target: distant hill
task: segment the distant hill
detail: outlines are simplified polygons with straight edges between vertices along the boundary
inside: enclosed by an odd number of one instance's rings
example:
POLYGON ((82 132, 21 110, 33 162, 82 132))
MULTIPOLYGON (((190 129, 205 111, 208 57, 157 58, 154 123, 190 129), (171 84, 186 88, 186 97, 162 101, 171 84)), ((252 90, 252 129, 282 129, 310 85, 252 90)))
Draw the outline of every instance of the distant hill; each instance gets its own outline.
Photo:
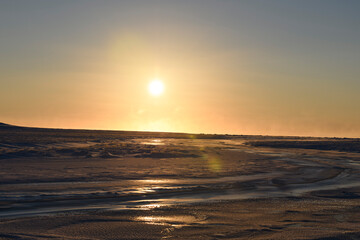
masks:
POLYGON ((14 127, 18 127, 13 125, 2 123, 0 122, 0 127, 10 128, 14 127))
POLYGON ((19 130, 22 129, 26 129, 27 127, 18 126, 4 123, 0 122, 0 129, 5 130, 10 130, 15 129, 13 130, 17 129, 19 130))

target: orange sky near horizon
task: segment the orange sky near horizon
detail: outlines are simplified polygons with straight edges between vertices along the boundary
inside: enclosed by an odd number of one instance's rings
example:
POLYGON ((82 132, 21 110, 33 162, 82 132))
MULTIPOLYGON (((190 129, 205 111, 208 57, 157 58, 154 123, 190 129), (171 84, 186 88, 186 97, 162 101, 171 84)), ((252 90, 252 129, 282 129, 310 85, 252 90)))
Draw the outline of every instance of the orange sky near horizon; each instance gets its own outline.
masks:
POLYGON ((0 122, 25 126, 62 128, 210 133, 347 137, 360 137, 360 88, 358 64, 360 60, 360 31, 354 31, 360 24, 360 20, 354 8, 359 7, 359 3, 351 2, 352 6, 345 6, 334 2, 325 5, 322 1, 310 7, 308 2, 289 3, 275 0, 271 4, 258 1, 228 1, 225 5, 213 0, 206 4, 202 0, 190 2, 145 1, 141 2, 85 1, 54 3, 45 3, 41 1, 23 2, 25 6, 12 2, 0 3, 0 31, 4 34, 0 46, 0 122), (160 79, 166 88, 160 96, 149 95, 148 86, 153 79, 160 79))

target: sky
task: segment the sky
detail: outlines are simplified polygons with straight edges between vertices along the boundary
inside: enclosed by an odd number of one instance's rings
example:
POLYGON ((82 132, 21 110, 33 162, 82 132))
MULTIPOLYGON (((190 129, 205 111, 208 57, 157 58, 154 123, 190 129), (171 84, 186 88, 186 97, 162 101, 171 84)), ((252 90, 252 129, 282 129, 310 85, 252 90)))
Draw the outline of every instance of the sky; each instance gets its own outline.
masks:
POLYGON ((315 0, 311 1, 289 0, 142 0, 117 1, 69 0, 56 1, 42 0, 0 0, 0 122, 25 126, 88 129, 100 129, 210 133, 345 137, 360 137, 360 0, 315 0), (158 79, 164 84, 164 92, 158 96, 149 95, 148 86, 153 79, 158 79))

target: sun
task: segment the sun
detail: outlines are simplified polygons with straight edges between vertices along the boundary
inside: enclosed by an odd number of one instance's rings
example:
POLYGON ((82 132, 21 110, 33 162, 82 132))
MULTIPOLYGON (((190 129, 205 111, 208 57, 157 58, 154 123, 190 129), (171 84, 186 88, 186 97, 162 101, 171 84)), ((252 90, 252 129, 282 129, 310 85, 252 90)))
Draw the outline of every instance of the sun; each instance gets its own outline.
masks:
POLYGON ((148 88, 149 92, 152 96, 157 96, 161 95, 164 91, 164 86, 162 82, 163 81, 157 80, 159 79, 156 79, 152 80, 149 84, 148 88))

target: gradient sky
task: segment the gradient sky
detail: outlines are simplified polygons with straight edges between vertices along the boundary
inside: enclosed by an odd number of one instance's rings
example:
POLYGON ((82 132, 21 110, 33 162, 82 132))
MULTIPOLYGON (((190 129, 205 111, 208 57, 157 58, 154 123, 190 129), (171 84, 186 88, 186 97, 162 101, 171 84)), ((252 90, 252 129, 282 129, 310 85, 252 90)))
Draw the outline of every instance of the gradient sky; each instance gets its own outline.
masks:
POLYGON ((0 122, 30 126, 66 128, 173 131, 182 132, 209 133, 360 137, 360 1, 354 0, 323 1, 253 0, 243 1, 233 0, 131 1, 117 1, 65 0, 59 1, 1 0, 0 5, 0 122), (148 83, 154 78, 160 78, 165 86, 165 93, 157 98, 148 94, 148 83))

